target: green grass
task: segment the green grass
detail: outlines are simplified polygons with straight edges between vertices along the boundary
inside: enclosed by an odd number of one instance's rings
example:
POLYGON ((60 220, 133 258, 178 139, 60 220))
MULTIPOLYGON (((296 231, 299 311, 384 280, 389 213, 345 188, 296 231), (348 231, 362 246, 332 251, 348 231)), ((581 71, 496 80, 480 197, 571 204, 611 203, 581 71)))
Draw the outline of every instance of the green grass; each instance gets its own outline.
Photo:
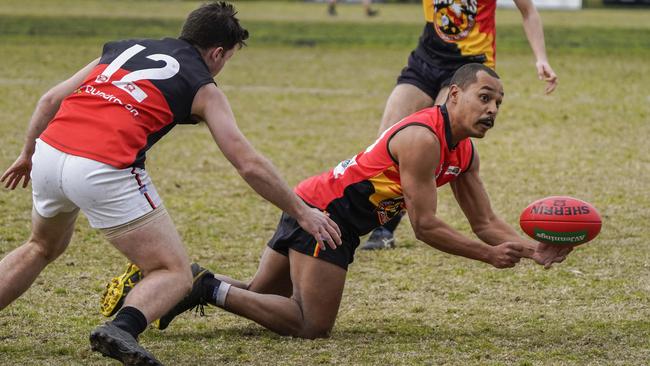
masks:
MULTIPOLYGON (((288 19, 278 19, 272 16, 260 19, 255 17, 249 19, 242 15, 242 22, 251 33, 250 46, 333 46, 345 48, 364 46, 369 47, 388 47, 396 48, 415 45, 423 25, 420 19, 409 23, 397 21, 388 22, 358 21, 347 19, 337 22, 322 16, 311 21, 298 16, 288 19)), ((106 41, 117 38, 134 37, 161 37, 177 34, 182 24, 182 19, 166 18, 142 18, 132 17, 118 18, 104 14, 91 14, 66 16, 49 13, 25 14, 0 13, 0 34, 16 37, 21 41, 27 38, 41 37, 49 40, 61 37, 71 37, 106 41)), ((566 52, 587 51, 592 54, 606 54, 612 51, 643 52, 650 48, 650 27, 641 27, 632 21, 639 15, 628 12, 612 16, 606 23, 576 24, 558 20, 546 29, 546 41, 549 49, 566 52), (634 37, 615 37, 614 34, 634 34, 634 37)), ((522 27, 515 11, 499 10, 500 19, 504 19, 497 32, 498 51, 527 50, 529 46, 523 35, 522 27)), ((603 11, 584 12, 599 20, 603 11)), ((300 4, 304 10, 318 4, 300 4)), ((549 12, 555 17, 566 13, 549 12)))
MULTIPOLYGON (((543 12, 550 58, 561 82, 555 94, 544 97, 516 12, 499 10, 498 67, 507 94, 495 129, 477 144, 481 155, 482 173, 495 209, 515 226, 520 212, 530 201, 552 194, 567 194, 590 201, 600 210, 605 223, 598 239, 577 249, 565 263, 548 271, 526 262, 509 271, 437 252, 415 240, 406 222, 398 231, 398 249, 379 253, 358 252, 350 269, 339 316, 331 339, 311 341, 280 337, 246 320, 211 307, 205 319, 187 314, 164 333, 150 329, 141 338, 142 343, 169 365, 211 364, 292 365, 318 364, 485 365, 644 365, 650 358, 650 255, 648 244, 650 160, 646 141, 650 134, 650 58, 648 10, 629 11, 543 12)), ((342 6, 339 19, 327 18, 323 4, 279 3, 240 3, 241 20, 251 31, 250 46, 237 53, 217 80, 230 99, 242 130, 259 150, 269 157, 292 185, 358 152, 373 140, 386 98, 420 32, 422 17, 420 6, 382 5, 379 19, 365 19, 358 5, 342 6)), ((119 37, 157 37, 176 34, 184 15, 197 4, 188 2, 7 1, 0 2, 0 166, 7 167, 20 150, 27 122, 37 99, 46 89, 97 56, 103 40, 119 37)), ((251 192, 221 155, 204 127, 180 126, 153 148, 147 166, 194 260, 225 274, 244 279, 254 274, 262 248, 274 230, 280 212, 251 192)), ((97 303, 106 279, 123 270, 126 261, 81 217, 68 252, 45 270, 27 294, 0 313, 0 364, 47 365, 113 365, 89 350, 87 335, 101 320, 97 303)), ((30 189, 0 192, 0 257, 22 243, 29 233, 30 189)), ((446 187, 439 197, 439 216, 466 233, 469 227, 446 187)))

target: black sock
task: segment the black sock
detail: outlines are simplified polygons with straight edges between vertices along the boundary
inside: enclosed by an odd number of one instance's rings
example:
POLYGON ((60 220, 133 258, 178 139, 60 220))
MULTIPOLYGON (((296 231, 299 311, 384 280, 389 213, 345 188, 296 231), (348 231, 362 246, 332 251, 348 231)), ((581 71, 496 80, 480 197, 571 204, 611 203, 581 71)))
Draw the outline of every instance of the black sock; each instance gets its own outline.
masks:
POLYGON ((202 297, 212 305, 217 306, 216 301, 215 295, 217 290, 221 284, 221 281, 217 279, 212 276, 205 276, 202 280, 201 285, 202 283, 203 292, 202 297))
POLYGON ((112 322, 116 326, 121 329, 131 334, 135 339, 146 329, 147 323, 146 317, 142 313, 141 311, 133 307, 128 306, 121 309, 117 314, 112 322))

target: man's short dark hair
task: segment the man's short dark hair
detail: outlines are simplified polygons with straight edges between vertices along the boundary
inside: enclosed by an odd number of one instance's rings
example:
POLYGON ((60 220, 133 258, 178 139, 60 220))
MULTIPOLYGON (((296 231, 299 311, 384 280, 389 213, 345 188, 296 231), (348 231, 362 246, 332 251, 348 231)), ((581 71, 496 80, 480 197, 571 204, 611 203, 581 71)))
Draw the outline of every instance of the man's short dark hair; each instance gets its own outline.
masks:
POLYGON ((498 74, 492 69, 488 67, 483 64, 477 63, 470 63, 462 66, 455 72, 450 82, 450 85, 456 85, 460 88, 464 90, 470 85, 477 81, 477 73, 480 71, 484 71, 489 75, 495 78, 499 79, 498 74))
POLYGON ((188 42, 193 45, 202 49, 207 49, 213 47, 222 47, 226 50, 230 50, 237 45, 241 47, 245 45, 245 41, 249 35, 248 31, 241 26, 238 19, 235 16, 237 12, 232 5, 224 2, 210 2, 201 6, 189 14, 182 28, 181 33, 179 38, 188 42))

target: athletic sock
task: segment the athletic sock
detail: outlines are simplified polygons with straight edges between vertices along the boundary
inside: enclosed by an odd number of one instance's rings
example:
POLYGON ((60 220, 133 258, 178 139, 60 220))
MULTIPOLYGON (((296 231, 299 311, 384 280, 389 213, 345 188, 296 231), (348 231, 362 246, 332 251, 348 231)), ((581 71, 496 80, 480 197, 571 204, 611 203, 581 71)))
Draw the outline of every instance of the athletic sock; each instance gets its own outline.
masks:
POLYGON ((121 329, 131 334, 135 339, 146 329, 147 325, 147 321, 145 316, 141 311, 134 307, 127 306, 121 309, 117 314, 112 322, 116 326, 121 329))
POLYGON ((202 285, 204 290, 203 296, 209 303, 219 307, 224 307, 227 294, 231 286, 231 285, 225 282, 219 280, 213 277, 206 276, 202 281, 202 285))

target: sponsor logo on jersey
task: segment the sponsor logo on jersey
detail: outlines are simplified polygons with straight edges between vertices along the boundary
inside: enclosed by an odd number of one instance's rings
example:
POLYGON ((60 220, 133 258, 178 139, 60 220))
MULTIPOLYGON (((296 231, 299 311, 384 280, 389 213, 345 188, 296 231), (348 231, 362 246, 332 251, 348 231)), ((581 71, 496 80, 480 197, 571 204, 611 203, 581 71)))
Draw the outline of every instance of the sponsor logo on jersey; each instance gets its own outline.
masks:
POLYGON ((444 175, 448 175, 459 176, 461 172, 462 172, 460 167, 456 166, 448 166, 447 169, 444 169, 444 165, 434 178, 438 179, 442 173, 443 177, 444 175))
POLYGON ((461 172, 461 171, 460 167, 456 166, 449 166, 445 173, 445 175, 451 175, 458 176, 461 172))
POLYGON ((356 159, 356 157, 353 157, 353 158, 345 160, 339 163, 333 170, 333 174, 335 179, 337 179, 341 177, 345 172, 345 170, 349 167, 357 164, 356 159))
POLYGON ((94 96, 99 97, 105 100, 122 106, 130 113, 136 118, 139 114, 138 110, 132 105, 123 103, 121 99, 114 95, 109 93, 106 93, 90 85, 82 85, 79 89, 75 90, 74 94, 78 94, 85 93, 94 96))

